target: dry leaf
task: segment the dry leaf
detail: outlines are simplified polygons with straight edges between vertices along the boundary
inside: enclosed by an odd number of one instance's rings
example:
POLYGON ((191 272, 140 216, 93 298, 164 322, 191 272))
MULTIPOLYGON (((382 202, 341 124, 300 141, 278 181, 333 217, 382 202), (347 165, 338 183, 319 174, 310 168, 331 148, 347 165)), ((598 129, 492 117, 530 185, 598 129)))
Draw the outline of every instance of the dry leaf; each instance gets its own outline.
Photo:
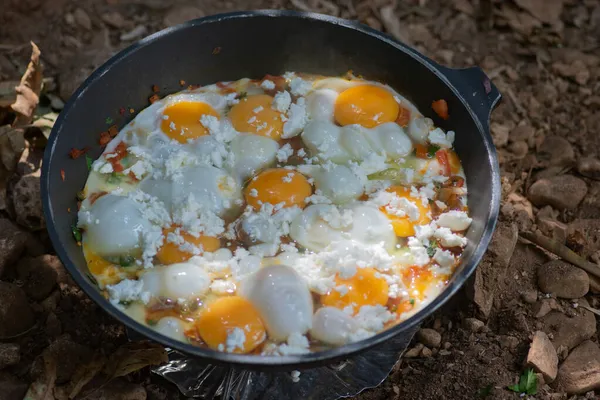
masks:
POLYGON ((85 385, 89 383, 103 368, 106 364, 107 360, 105 356, 101 353, 97 353, 91 361, 85 365, 81 366, 75 373, 71 380, 70 384, 71 388, 68 397, 69 399, 73 399, 78 395, 85 385))
POLYGON ((55 398, 53 394, 57 373, 57 365, 58 363, 54 355, 49 352, 44 352, 42 356, 44 361, 44 371, 38 379, 31 384, 23 400, 54 400, 55 398))
POLYGON ((25 149, 24 133, 22 129, 16 128, 7 125, 0 127, 0 210, 5 210, 7 207, 7 200, 6 193, 7 183, 15 170, 22 154, 25 149))
POLYGON ((58 117, 58 113, 54 112, 50 112, 40 116, 36 116, 34 122, 30 125, 40 129, 44 136, 48 138, 55 122, 58 117))
POLYGON ((395 3, 381 8, 380 12, 381 20, 386 31, 395 38, 403 43, 410 44, 408 37, 403 29, 400 21, 395 14, 395 3))
POLYGON ((17 114, 12 126, 17 127, 21 127, 31 123, 36 108, 39 102, 39 97, 42 86, 42 67, 40 63, 40 51, 36 44, 31 41, 32 49, 32 53, 30 61, 26 71, 22 77, 20 83, 16 88, 16 100, 11 107, 17 114))
POLYGON ((153 342, 131 342, 122 346, 115 352, 109 358, 104 369, 104 373, 108 376, 108 381, 115 378, 127 375, 150 365, 158 365, 168 361, 168 355, 163 347, 153 342))

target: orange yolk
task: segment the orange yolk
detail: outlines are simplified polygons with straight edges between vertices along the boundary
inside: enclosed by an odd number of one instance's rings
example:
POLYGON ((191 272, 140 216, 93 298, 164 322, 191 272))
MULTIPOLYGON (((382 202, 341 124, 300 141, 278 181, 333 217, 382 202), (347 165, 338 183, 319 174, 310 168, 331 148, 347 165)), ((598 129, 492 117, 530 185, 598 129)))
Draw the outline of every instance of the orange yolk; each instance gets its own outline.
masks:
POLYGON ((429 217, 430 207, 428 203, 425 207, 420 198, 416 199, 410 196, 410 189, 402 186, 392 186, 387 189, 388 192, 394 193, 401 198, 405 198, 415 204, 419 211, 419 218, 414 221, 407 216, 402 217, 388 213, 385 207, 381 207, 381 211, 385 213, 392 224, 395 234, 399 237, 409 237, 415 235, 415 231, 414 226, 428 224, 432 219, 429 217))
POLYGON ((286 207, 297 206, 301 208, 305 208, 305 199, 312 195, 312 187, 305 176, 297 172, 283 168, 264 170, 250 181, 245 190, 245 198, 247 203, 257 210, 259 210, 262 203, 268 203, 274 205, 284 202, 286 207))
POLYGON ((432 285, 434 279, 433 275, 429 269, 422 267, 412 266, 402 272, 402 280, 408 291, 410 296, 423 301, 426 290, 432 285))
POLYGON ((167 119, 162 118, 161 125, 161 130, 172 139, 176 140, 181 143, 186 143, 190 139, 194 139, 208 134, 208 130, 201 124, 200 119, 202 115, 207 115, 219 117, 218 113, 207 103, 199 102, 182 101, 173 104, 166 107, 163 114, 167 119))
POLYGON ((397 119, 400 109, 399 105, 394 98, 391 92, 381 87, 373 85, 362 85, 349 88, 342 92, 337 98, 335 104, 334 114, 336 122, 342 126, 353 124, 358 124, 368 128, 373 128, 383 123, 392 122, 397 119))
MULTIPOLYGON (((175 226, 167 229, 163 229, 163 234, 165 238, 164 243, 158 251, 156 256, 161 263, 166 265, 184 262, 191 258, 195 254, 181 250, 179 245, 166 240, 168 234, 175 231, 175 226)), ((204 251, 209 252, 213 252, 220 248, 220 242, 218 238, 210 236, 202 236, 196 237, 188 233, 181 232, 184 241, 202 249, 204 251)))
POLYGON ((241 329, 244 333, 245 338, 241 350, 238 346, 232 351, 235 353, 247 353, 252 351, 266 339, 266 333, 263 323, 258 313, 251 303, 239 296, 232 296, 230 297, 221 297, 211 303, 209 303, 201 313, 195 325, 199 335, 206 344, 212 349, 224 351, 227 350, 226 340, 228 336, 236 328, 241 329))
POLYGON ((352 277, 348 279, 342 279, 336 276, 336 286, 345 285, 348 290, 343 296, 338 290, 334 289, 325 295, 321 296, 321 303, 325 306, 330 306, 342 309, 348 306, 352 306, 356 312, 364 305, 368 305, 372 306, 379 305, 385 306, 388 300, 388 292, 389 288, 388 284, 384 278, 376 276, 377 272, 374 268, 357 268, 357 273, 352 277))
POLYGON ((455 175, 459 173, 461 169, 461 163, 459 158, 455 151, 454 151, 450 149, 447 151, 451 174, 455 175))
POLYGON ((245 98, 231 108, 229 115, 233 126, 238 132, 252 133, 271 138, 278 141, 283 133, 283 122, 281 118, 281 113, 272 108, 273 97, 268 95, 260 94, 262 95, 252 95, 245 98))

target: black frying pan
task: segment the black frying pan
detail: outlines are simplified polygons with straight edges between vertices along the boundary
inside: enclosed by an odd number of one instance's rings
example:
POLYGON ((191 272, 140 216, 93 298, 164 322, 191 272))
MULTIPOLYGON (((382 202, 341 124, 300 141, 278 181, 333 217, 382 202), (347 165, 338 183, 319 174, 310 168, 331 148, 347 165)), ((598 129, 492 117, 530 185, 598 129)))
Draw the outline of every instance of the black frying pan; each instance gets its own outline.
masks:
POLYGON ((249 368, 300 368, 333 362, 381 343, 415 325, 431 314, 459 289, 476 267, 487 247, 496 223, 500 198, 500 181, 496 152, 489 133, 489 115, 501 96, 480 68, 450 69, 439 65, 386 35, 354 22, 316 14, 282 11, 255 11, 217 15, 192 21, 154 34, 129 47, 112 58, 92 74, 70 99, 54 126, 45 153, 42 171, 42 197, 49 235, 59 256, 75 280, 94 301, 115 318, 146 337, 212 363, 224 363, 249 368), (455 147, 463 163, 469 190, 468 200, 473 222, 467 233, 469 243, 464 252, 461 264, 442 294, 408 320, 371 338, 319 353, 273 357, 264 357, 222 353, 180 342, 164 336, 126 316, 108 302, 88 277, 86 262, 72 235, 71 227, 76 221, 76 193, 82 189, 87 179, 87 170, 84 158, 72 160, 68 155, 70 149, 88 147, 94 159, 103 152, 98 143, 99 133, 106 130, 112 119, 120 128, 134 117, 128 109, 140 110, 147 106, 151 85, 158 85, 163 95, 181 90, 180 80, 201 85, 245 77, 260 78, 267 73, 277 75, 289 70, 335 76, 342 75, 350 69, 368 79, 387 83, 409 99, 439 126, 456 132, 455 147), (451 117, 446 121, 439 119, 431 109, 431 102, 440 99, 446 99, 451 117))

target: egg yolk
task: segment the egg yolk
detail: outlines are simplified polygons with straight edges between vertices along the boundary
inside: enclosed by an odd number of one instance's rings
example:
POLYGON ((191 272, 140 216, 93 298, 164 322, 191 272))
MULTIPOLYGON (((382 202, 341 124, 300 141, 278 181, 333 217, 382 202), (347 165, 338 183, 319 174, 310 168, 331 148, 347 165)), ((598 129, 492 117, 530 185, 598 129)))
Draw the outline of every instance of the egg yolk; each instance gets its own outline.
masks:
POLYGON ((305 208, 305 199, 312 195, 312 187, 305 176, 295 171, 282 168, 264 170, 250 181, 245 190, 245 198, 247 203, 252 206, 255 210, 259 210, 262 203, 268 203, 274 205, 285 203, 284 207, 288 207, 297 206, 301 208, 305 208))
POLYGON ((181 143, 186 143, 190 139, 194 139, 209 134, 208 130, 200 121, 202 115, 207 115, 219 117, 218 113, 208 104, 203 102, 197 102, 183 101, 172 104, 166 107, 163 113, 163 117, 161 123, 161 130, 169 137, 181 143))
POLYGON ((461 163, 459 158, 455 151, 454 151, 450 149, 447 151, 450 168, 452 174, 455 175, 459 173, 461 169, 461 163))
POLYGON ((434 279, 433 275, 429 269, 422 267, 412 266, 402 272, 402 280, 408 291, 410 296, 417 299, 422 300, 424 299, 427 289, 434 283, 434 279))
POLYGON ((268 95, 260 94, 262 95, 252 95, 244 98, 237 104, 232 107, 229 114, 233 127, 240 132, 251 133, 271 138, 278 141, 283 133, 283 122, 281 118, 281 113, 272 108, 273 97, 268 95))
MULTIPOLYGON (((195 254, 180 249, 180 245, 166 240, 168 235, 176 230, 175 226, 167 229, 163 229, 163 234, 165 238, 164 243, 158 251, 156 256, 161 263, 166 265, 185 262, 195 254)), ((220 242, 218 238, 210 236, 205 236, 201 235, 197 237, 185 232, 179 232, 184 241, 202 249, 204 251, 209 252, 213 252, 220 248, 220 242)))
POLYGON ((401 198, 405 198, 415 204, 419 211, 419 215, 418 219, 413 221, 407 216, 401 217, 387 212, 385 206, 380 208, 381 211, 385 213, 392 224, 396 236, 401 237, 409 237, 415 235, 415 231, 414 226, 427 224, 431 221, 430 214, 430 208, 429 204, 423 205, 422 200, 411 197, 410 193, 410 189, 402 186, 392 186, 387 189, 388 192, 394 193, 401 198))
POLYGON ((367 305, 371 306, 380 305, 385 306, 388 300, 388 294, 389 286, 385 279, 377 276, 377 271, 372 268, 358 268, 356 274, 352 277, 348 279, 342 279, 336 276, 336 290, 335 288, 325 295, 321 296, 321 303, 325 306, 335 307, 341 309, 351 305, 356 312, 363 306, 367 305), (342 290, 338 290, 340 286, 342 286, 342 290))
POLYGON ((384 123, 396 121, 400 110, 400 106, 390 91, 375 85, 361 85, 349 88, 340 93, 335 102, 334 114, 336 122, 342 126, 354 124, 358 124, 367 128, 372 128, 384 123))
POLYGON ((252 351, 264 341, 266 337, 266 332, 262 321, 258 313, 252 304, 243 298, 238 296, 232 296, 228 297, 221 297, 211 303, 209 303, 201 313, 195 324, 198 333, 204 342, 212 349, 237 353, 247 353, 252 351), (227 342, 228 335, 235 335, 236 328, 243 331, 243 344, 241 343, 241 348, 237 346, 233 349, 228 349, 227 342))

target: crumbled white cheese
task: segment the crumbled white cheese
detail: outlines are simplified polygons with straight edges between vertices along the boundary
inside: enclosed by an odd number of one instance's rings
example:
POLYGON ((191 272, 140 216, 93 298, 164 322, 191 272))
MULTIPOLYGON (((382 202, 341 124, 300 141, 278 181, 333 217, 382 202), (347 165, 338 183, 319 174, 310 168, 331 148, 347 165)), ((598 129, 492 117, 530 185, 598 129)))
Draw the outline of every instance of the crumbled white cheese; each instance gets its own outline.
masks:
POLYGON ((307 155, 305 150, 303 149, 305 148, 300 148, 296 153, 298 157, 304 158, 307 155))
POLYGON ((284 123, 283 130, 282 139, 288 139, 298 135, 304 128, 308 120, 306 110, 306 106, 305 99, 301 97, 297 99, 296 103, 291 104, 288 113, 288 120, 284 123))
POLYGON ((285 162, 287 161, 289 157, 293 155, 293 149, 289 143, 287 143, 279 149, 276 153, 276 157, 279 162, 285 162))
POLYGON ((264 107, 263 106, 259 106, 253 109, 253 113, 257 114, 258 113, 264 110, 264 107))
POLYGON ((232 294, 236 292, 236 286, 234 282, 226 280, 220 279, 215 279, 211 284, 210 288, 212 292, 217 294, 222 295, 232 294))
POLYGON ((359 328, 350 334, 350 341, 353 342, 361 340, 374 335, 378 332, 382 330, 387 322, 391 321, 395 318, 394 314, 387 310, 387 308, 381 305, 371 306, 366 305, 361 307, 357 314, 354 316, 354 320, 359 328))
POLYGON ((277 93, 274 97, 272 105, 272 108, 280 112, 281 113, 285 113, 290 107, 292 101, 291 96, 288 91, 282 91, 277 93))
POLYGON ((249 192, 249 194, 250 196, 255 198, 258 197, 258 190, 256 188, 252 188, 249 192))
POLYGON ((294 174, 290 172, 285 176, 282 179, 283 182, 286 183, 291 183, 293 179, 294 175, 294 174))
POLYGON ((292 381, 292 382, 296 383, 300 381, 300 375, 301 375, 300 371, 295 370, 290 373, 290 374, 292 381))
POLYGON ((310 352, 308 339, 303 335, 299 333, 293 333, 288 337, 287 342, 279 346, 278 351, 281 355, 305 354, 310 352))
POLYGON ((146 304, 150 301, 151 293, 143 291, 143 282, 140 280, 125 279, 114 285, 107 285, 106 289, 109 295, 111 303, 116 304, 123 302, 131 302, 139 300, 146 304))
POLYGON ((437 207, 441 210, 445 210, 447 207, 447 206, 444 202, 437 200, 435 200, 435 203, 437 207))
POLYGON ((269 80, 264 80, 261 84, 260 86, 264 89, 268 90, 272 90, 275 89, 275 84, 273 81, 269 80))
POLYGON ((226 344, 226 351, 230 353, 234 352, 237 349, 243 350, 245 341, 246 341, 246 337, 244 331, 240 328, 236 327, 229 331, 227 336, 225 346, 226 344))
POLYGON ((303 96, 307 94, 312 88, 312 83, 303 79, 299 77, 294 77, 290 82, 290 89, 292 94, 296 96, 303 96))
POLYGON ((152 167, 149 165, 144 161, 138 161, 135 163, 130 167, 124 170, 123 173, 126 174, 133 173, 136 178, 136 179, 141 180, 146 172, 152 167))
POLYGON ((446 135, 441 128, 435 128, 429 132, 428 138, 430 143, 438 146, 442 148, 451 148, 453 144, 454 138, 454 131, 449 131, 446 135))
POLYGON ((209 236, 217 236, 221 234, 225 231, 225 225, 223 220, 216 214, 210 210, 206 209, 205 202, 197 201, 194 194, 190 193, 184 201, 179 204, 173 211, 173 222, 181 226, 189 233, 195 236, 202 234, 209 236))
POLYGON ((208 130, 211 136, 221 143, 228 143, 232 141, 235 136, 239 134, 233 127, 229 119, 220 120, 215 116, 205 114, 200 117, 201 124, 208 130))
POLYGON ((459 235, 455 234, 448 228, 440 227, 435 231, 434 236, 435 238, 439 239, 442 246, 447 247, 464 247, 467 243, 467 239, 459 235))
POLYGON ((105 162, 100 159, 99 159, 94 162, 92 166, 92 170, 104 174, 108 174, 114 172, 114 170, 112 164, 108 162, 105 162))
POLYGON ((450 229, 453 231, 463 231, 467 229, 471 224, 472 220, 465 211, 461 211, 451 210, 440 215, 437 220, 437 224, 441 227, 445 227, 450 229))
POLYGON ((250 124, 254 123, 255 121, 256 123, 257 118, 256 116, 252 116, 252 117, 248 119, 247 123, 250 124))
POLYGON ((446 268, 447 268, 453 265, 455 261, 454 255, 449 251, 447 250, 443 250, 438 248, 435 253, 433 257, 433 260, 437 262, 441 267, 446 268))

